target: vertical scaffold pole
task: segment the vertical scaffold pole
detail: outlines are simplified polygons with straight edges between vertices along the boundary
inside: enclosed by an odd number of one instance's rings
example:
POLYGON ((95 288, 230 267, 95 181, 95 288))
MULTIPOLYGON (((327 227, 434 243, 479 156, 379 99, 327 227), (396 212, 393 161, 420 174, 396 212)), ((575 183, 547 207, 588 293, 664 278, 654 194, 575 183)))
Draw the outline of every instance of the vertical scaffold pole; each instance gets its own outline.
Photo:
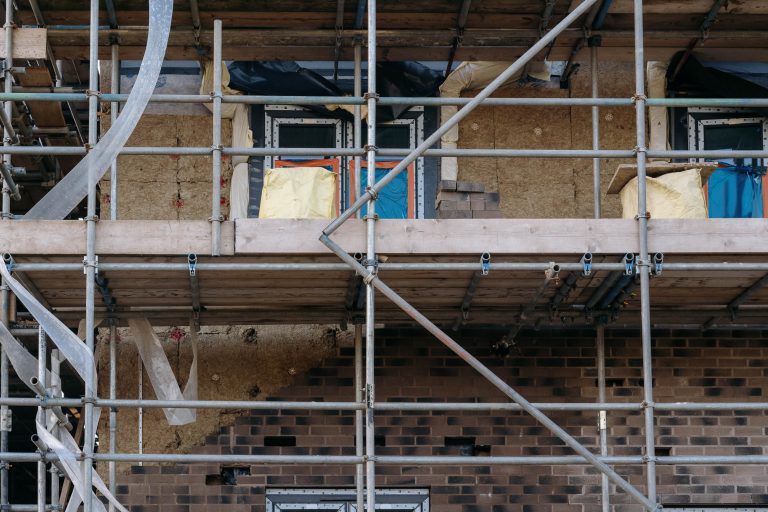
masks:
MULTIPOLYGON (((362 54, 361 41, 356 39, 354 47, 354 89, 353 93, 356 98, 362 97, 362 54)), ((354 124, 353 128, 354 132, 354 147, 359 148, 362 146, 362 105, 354 105, 354 124)), ((361 164, 362 160, 359 154, 354 157, 354 180, 355 186, 359 189, 353 191, 347 196, 356 198, 359 194, 359 190, 361 183, 361 164)), ((357 217, 360 218, 360 211, 357 211, 357 217)))
MULTIPOLYGON (((598 156, 593 159, 593 178, 594 200, 594 218, 601 218, 601 161, 598 156)), ((598 98, 598 47, 594 45, 590 47, 591 90, 591 94, 592 98, 598 98)), ((595 105, 591 107, 592 121, 592 150, 600 150, 600 119, 599 106, 595 105)))
MULTIPOLYGON (((7 94, 13 91, 13 80, 11 71, 13 66, 13 4, 12 0, 5 0, 5 40, 6 54, 4 76, 4 89, 7 94)), ((0 452, 5 453, 9 452, 8 433, 11 427, 11 410, 6 406, 1 406, 0 411, 0 452)), ((5 461, 0 461, 0 508, 6 507, 9 503, 9 464, 5 461)), ((3 279, 0 292, 1 322, 10 329, 10 289, 3 279)), ((7 398, 9 391, 9 361, 6 353, 3 349, 0 355, 0 397, 7 398)), ((10 198, 10 188, 4 179, 2 190, 2 220, 7 221, 11 219, 10 198)), ((8 119, 12 119, 13 111, 13 105, 12 101, 6 101, 3 106, 8 119)), ((9 131, 5 128, 3 146, 11 146, 9 131)), ((10 154, 3 154, 3 163, 10 169, 12 165, 10 154)))
MULTIPOLYGON (((362 333, 362 326, 358 324, 355 327, 354 344, 355 354, 355 376, 354 380, 355 390, 355 402, 362 403, 364 398, 363 394, 362 333)), ((355 434, 356 456, 363 457, 364 453, 364 438, 363 411, 359 409, 355 411, 355 434)), ((364 512, 364 507, 365 472, 362 462, 356 465, 356 496, 357 510, 364 512)))
MULTIPOLYGON (((366 456, 367 512, 375 512, 375 464, 373 458, 375 454, 375 420, 374 416, 375 400, 374 366, 375 346, 375 289, 371 281, 366 281, 366 355, 365 359, 366 377, 366 456)), ((376 183, 376 131, 377 97, 376 74, 376 57, 377 53, 376 26, 377 7, 376 0, 368 0, 368 10, 367 109, 367 190, 370 191, 376 183)), ((368 271, 376 272, 376 257, 375 236, 376 222, 375 195, 367 202, 366 228, 366 260, 368 271)))
MULTIPOLYGON (((88 170, 88 182, 86 238, 86 257, 85 261, 86 283, 85 313, 86 345, 89 352, 94 355, 95 339, 95 288, 96 262, 95 247, 96 225, 96 170, 92 165, 88 170)), ((93 508, 93 461, 95 433, 93 400, 96 396, 96 380, 95 369, 92 364, 86 371, 84 403, 83 472, 84 487, 83 503, 84 512, 91 512, 93 508)), ((99 0, 91 0, 90 5, 89 89, 88 106, 88 145, 90 149, 96 145, 98 138, 97 126, 99 77, 98 76, 98 54, 99 0)))
MULTIPOLYGON (((52 347, 50 356, 51 378, 51 396, 57 397, 61 396, 60 377, 60 366, 61 362, 58 349, 52 347)), ((56 465, 51 463, 50 467, 51 477, 50 493, 52 506, 56 506, 60 505, 60 475, 56 465)), ((58 424, 55 423, 51 432, 55 437, 57 434, 58 424)))
MULTIPOLYGON (((596 336, 596 349, 598 384, 598 403, 606 403, 606 380, 604 327, 605 326, 601 323, 597 325, 596 336)), ((602 457, 606 457, 608 453, 607 446, 607 412, 604 410, 599 410, 598 425, 600 453, 602 457)), ((601 508, 602 512, 610 512, 610 507, 609 481, 606 474, 601 473, 601 508)))
POLYGON ((222 83, 221 79, 222 65, 222 20, 214 20, 213 85, 213 109, 212 116, 213 120, 212 147, 212 215, 211 219, 212 227, 212 256, 220 256, 221 228, 222 217, 221 212, 221 174, 222 158, 221 125, 222 83))
MULTIPOLYGON (((109 397, 112 401, 117 398, 117 343, 116 320, 111 318, 110 325, 109 354, 109 397)), ((117 453, 117 408, 111 407, 109 413, 109 454, 117 453)), ((116 461, 110 461, 108 466, 109 470, 109 487, 110 491, 114 496, 116 493, 116 461)), ((114 505, 111 501, 109 504, 109 512, 114 512, 114 505)))
POLYGON ((636 135, 638 194, 638 232, 640 253, 637 266, 640 278, 642 355, 643 398, 645 426, 645 451, 647 486, 647 497, 652 503, 657 503, 655 449, 654 412, 652 370, 651 326, 650 311, 650 265, 648 247, 648 219, 646 195, 646 112, 644 43, 643 26, 643 0, 634 0, 635 85, 636 135))
MULTIPOLYGON (((117 158, 111 163, 110 180, 110 220, 118 220, 118 175, 117 158)), ((111 44, 111 92, 117 95, 120 91, 120 71, 119 48, 119 44, 111 44)), ((111 103, 110 114, 111 126, 114 126, 118 116, 120 103, 116 101, 111 103)))
MULTIPOLYGON (((38 381, 46 390, 48 384, 46 379, 47 347, 46 334, 41 325, 38 334, 38 381)), ((43 460, 37 461, 37 508, 38 512, 45 512, 46 508, 46 464, 43 460)), ((45 407, 38 407, 38 413, 44 424, 47 422, 45 407)))

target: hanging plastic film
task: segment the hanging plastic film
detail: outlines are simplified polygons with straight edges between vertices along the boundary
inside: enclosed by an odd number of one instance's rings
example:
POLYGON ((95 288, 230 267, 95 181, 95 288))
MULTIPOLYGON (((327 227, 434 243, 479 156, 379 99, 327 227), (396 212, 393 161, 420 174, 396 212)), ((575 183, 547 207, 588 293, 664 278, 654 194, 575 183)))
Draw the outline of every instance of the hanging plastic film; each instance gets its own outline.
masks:
POLYGON ((87 194, 89 181, 89 169, 94 168, 96 181, 100 180, 120 151, 125 145, 136 126, 146 107, 153 92, 161 70, 166 50, 171 25, 173 9, 173 0, 149 0, 149 26, 146 49, 135 84, 120 115, 115 123, 85 157, 45 196, 24 215, 23 219, 62 219, 68 215, 87 194))
POLYGON ((13 278, 6 265, 0 262, 0 273, 11 290, 24 305, 32 316, 40 324, 64 357, 68 361, 83 380, 87 382, 86 373, 89 366, 95 373, 94 358, 82 341, 73 332, 42 305, 38 302, 36 298, 14 278, 13 278))
MULTIPOLYGON (((82 497, 86 492, 86 487, 83 477, 84 461, 78 460, 80 450, 71 434, 66 430, 59 428, 54 434, 46 428, 45 421, 38 412, 36 423, 37 434, 43 445, 53 452, 58 458, 58 466, 72 482, 73 490, 66 508, 66 512, 74 512, 78 510, 82 501, 82 497)), ((128 512, 111 493, 103 480, 94 468, 92 480, 92 485, 118 510, 122 512, 128 512)), ((94 510, 98 512, 107 511, 104 505, 99 499, 93 499, 94 510)), ((98 423, 100 415, 100 408, 94 408, 94 428, 98 423)))
MULTIPOLYGON (((194 326, 190 325, 190 340, 192 347, 193 357, 186 386, 182 392, 159 339, 154 332, 151 323, 146 319, 129 319, 129 325, 140 356, 156 395, 159 400, 197 400, 197 334, 194 326)), ((164 408, 163 410, 170 425, 183 425, 196 421, 196 409, 164 408)))

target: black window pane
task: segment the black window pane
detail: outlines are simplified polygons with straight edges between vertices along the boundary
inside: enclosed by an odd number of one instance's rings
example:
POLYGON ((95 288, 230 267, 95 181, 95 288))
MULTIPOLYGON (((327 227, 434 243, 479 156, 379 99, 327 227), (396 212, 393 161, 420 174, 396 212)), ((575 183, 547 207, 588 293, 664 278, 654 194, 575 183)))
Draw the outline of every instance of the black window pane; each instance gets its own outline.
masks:
POLYGON ((279 128, 279 147, 284 148, 300 148, 304 147, 313 148, 332 148, 336 147, 336 125, 281 125, 279 128))

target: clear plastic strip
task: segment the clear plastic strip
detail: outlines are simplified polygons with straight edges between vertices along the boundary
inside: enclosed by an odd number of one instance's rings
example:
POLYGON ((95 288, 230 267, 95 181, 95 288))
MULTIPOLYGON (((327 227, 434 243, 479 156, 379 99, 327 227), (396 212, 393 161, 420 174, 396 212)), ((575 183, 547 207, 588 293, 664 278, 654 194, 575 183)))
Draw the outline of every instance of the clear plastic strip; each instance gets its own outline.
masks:
POLYGON ((149 0, 149 25, 147 45, 138 76, 120 116, 105 135, 77 165, 47 194, 24 215, 23 219, 62 219, 68 215, 87 194, 89 168, 95 167, 96 180, 101 179, 131 135, 144 111, 153 92, 163 64, 171 25, 173 9, 173 0, 149 0))

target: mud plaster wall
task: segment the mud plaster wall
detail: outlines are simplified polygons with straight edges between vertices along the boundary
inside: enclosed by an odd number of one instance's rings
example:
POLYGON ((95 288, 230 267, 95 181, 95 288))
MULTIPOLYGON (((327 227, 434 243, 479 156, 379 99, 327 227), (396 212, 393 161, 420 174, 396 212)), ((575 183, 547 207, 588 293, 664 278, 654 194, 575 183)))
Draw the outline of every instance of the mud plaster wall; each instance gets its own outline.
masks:
MULTIPOLYGON (((592 159, 490 158, 459 158, 459 180, 483 182, 487 189, 500 191, 502 212, 509 218, 585 218, 593 216, 592 159)), ((592 149, 591 107, 485 107, 477 109, 460 124, 460 148, 522 149, 592 149)), ((631 107, 601 107, 600 112, 600 143, 602 149, 630 149, 635 147, 635 110, 631 107)), ((570 90, 548 87, 514 86, 498 91, 494 97, 591 97, 590 66, 585 62, 572 80, 570 90)), ((599 63, 599 96, 629 98, 633 95, 634 77, 631 63, 599 63)), ((602 192, 602 216, 607 217, 621 217, 621 210, 618 195, 607 196, 602 192)), ((630 163, 625 159, 602 159, 601 184, 604 192, 619 163, 630 163)))
MULTIPOLYGON (((211 218, 212 176, 212 156, 150 155, 131 155, 118 157, 118 219, 203 220, 211 218)), ((210 116, 145 114, 129 139, 128 146, 210 147, 212 139, 212 125, 210 116)), ((222 191, 222 215, 227 216, 229 211, 229 185, 232 173, 231 161, 226 157, 222 163, 221 187, 222 191)), ((102 217, 108 217, 110 205, 110 176, 108 172, 100 184, 102 217)), ((231 121, 224 119, 222 123, 222 145, 231 145, 231 121)), ((102 119, 102 133, 109 127, 109 118, 102 119)))
MULTIPOLYGON (((167 220, 205 220, 212 216, 212 156, 153 155, 132 155, 118 157, 118 218, 127 220, 136 219, 167 220)), ((210 112, 202 105, 150 103, 126 146, 204 147, 209 149, 212 144, 212 118, 210 112)), ((159 94, 198 94, 201 78, 196 75, 161 75, 154 91, 159 94)), ((222 192, 221 213, 227 218, 229 211, 229 192, 232 169, 230 157, 223 157, 221 187, 222 192)), ((100 183, 101 218, 109 218, 110 206, 110 175, 108 171, 100 183)), ((222 118, 222 146, 231 146, 232 128, 231 120, 222 118)), ((110 128, 109 105, 105 105, 100 121, 102 135, 110 128)), ((109 62, 102 71, 101 90, 110 90, 109 62)), ((122 76, 121 92, 129 93, 136 76, 122 76)))
MULTIPOLYGON (((351 345, 351 333, 330 326, 310 325, 305 326, 205 327, 199 333, 198 375, 199 379, 198 398, 202 400, 261 400, 292 383, 311 368, 319 366, 325 358, 337 352, 339 346, 351 345)), ((148 453, 183 453, 204 442, 205 436, 233 423, 235 418, 247 412, 240 410, 198 410, 196 422, 180 427, 169 427, 162 409, 145 409, 143 420, 143 452, 148 453)), ((117 398, 138 398, 138 356, 129 329, 120 329, 117 344, 117 398)), ((192 358, 187 327, 156 329, 182 390, 186 382, 192 358)), ((135 453, 137 449, 138 410, 131 408, 118 411, 118 451, 135 453)), ((101 328, 97 348, 98 353, 99 397, 109 397, 109 350, 108 331, 101 328)), ((109 445, 108 411, 104 410, 98 430, 101 449, 106 451, 109 445)), ((148 378, 144 372, 143 385, 143 397, 148 400, 156 398, 148 378)), ((119 468, 124 472, 128 465, 119 468)))

